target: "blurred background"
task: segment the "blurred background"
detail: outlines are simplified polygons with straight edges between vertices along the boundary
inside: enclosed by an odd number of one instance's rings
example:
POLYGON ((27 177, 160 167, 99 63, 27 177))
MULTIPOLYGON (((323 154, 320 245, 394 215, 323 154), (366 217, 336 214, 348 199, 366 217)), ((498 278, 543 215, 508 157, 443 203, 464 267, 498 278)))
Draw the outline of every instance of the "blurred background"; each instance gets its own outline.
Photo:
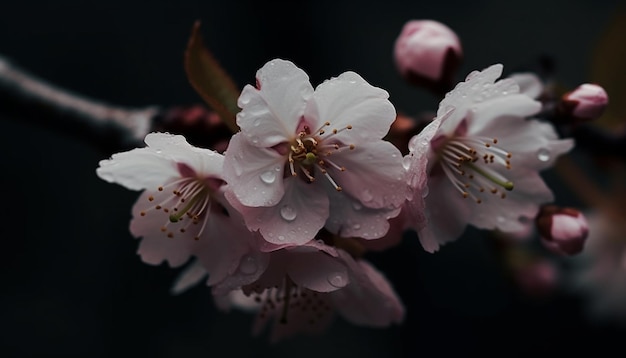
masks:
MULTIPOLYGON (((386 329, 369 329, 352 325, 339 318, 323 336, 293 338, 272 346, 266 336, 250 337, 253 316, 242 312, 221 313, 215 309, 208 287, 198 287, 175 297, 168 292, 178 270, 144 265, 136 254, 137 243, 128 232, 131 207, 139 194, 102 181, 94 174, 99 161, 114 153, 64 129, 40 125, 45 120, 0 107, 3 198, 0 271, 0 356, 112 356, 136 354, 155 357, 219 356, 242 357, 324 356, 397 357, 499 352, 504 355, 619 348, 625 329, 611 322, 595 323, 587 319, 578 296, 564 293, 538 298, 523 294, 503 272, 492 247, 479 230, 467 230, 465 237, 433 254, 424 253, 415 237, 409 235, 399 247, 368 257, 390 279, 407 308, 405 323, 386 329)), ((156 106, 166 108, 203 102, 188 83, 183 67, 183 54, 194 20, 200 20, 205 43, 239 86, 254 82, 255 71, 276 56, 291 60, 308 73, 314 85, 348 70, 356 71, 372 84, 388 90, 398 111, 411 115, 437 108, 438 98, 405 82, 397 73, 393 60, 393 43, 407 20, 432 19, 445 23, 459 34, 466 55, 458 74, 459 81, 472 70, 503 62, 506 72, 534 64, 545 55, 554 61, 556 78, 568 87, 588 81, 592 53, 620 1, 533 0, 508 2, 494 0, 460 1, 337 1, 281 2, 232 0, 228 1, 109 1, 95 2, 61 0, 51 1, 5 2, 0 13, 0 55, 28 72, 67 90, 111 104, 132 107, 156 106)), ((562 205, 580 204, 550 171, 544 174, 562 205)))

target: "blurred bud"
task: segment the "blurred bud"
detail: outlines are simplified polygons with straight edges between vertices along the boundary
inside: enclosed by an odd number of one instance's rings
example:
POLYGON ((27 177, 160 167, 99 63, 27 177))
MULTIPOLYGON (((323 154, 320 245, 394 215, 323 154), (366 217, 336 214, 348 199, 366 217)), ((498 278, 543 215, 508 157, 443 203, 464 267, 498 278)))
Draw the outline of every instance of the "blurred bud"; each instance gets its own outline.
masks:
POLYGON ((581 252, 589 232, 587 221, 581 212, 572 208, 561 208, 553 205, 543 206, 536 220, 537 227, 541 237, 542 242, 546 248, 555 253, 562 255, 574 255, 581 252))
POLYGON ((440 94, 446 93, 452 88, 454 76, 461 62, 463 54, 460 40, 454 32, 444 24, 430 20, 413 20, 406 23, 395 43, 394 55, 397 68, 404 78, 415 85, 424 86, 440 94))
POLYGON ((553 293, 557 286, 559 277, 559 273, 554 263, 545 259, 537 258, 529 261, 524 265, 519 267, 514 270, 514 277, 520 289, 527 295, 537 297, 543 297, 553 293))
POLYGON ((608 96, 606 92, 601 86, 593 84, 583 84, 562 96, 559 106, 559 116, 567 118, 571 118, 576 122, 581 122, 594 120, 600 117, 608 104, 608 96))
POLYGON ((175 134, 180 134, 186 137, 189 143, 196 146, 215 150, 222 153, 227 147, 232 133, 228 127, 216 112, 212 111, 201 105, 193 105, 191 106, 184 106, 174 107, 162 112, 156 119, 153 130, 175 134))

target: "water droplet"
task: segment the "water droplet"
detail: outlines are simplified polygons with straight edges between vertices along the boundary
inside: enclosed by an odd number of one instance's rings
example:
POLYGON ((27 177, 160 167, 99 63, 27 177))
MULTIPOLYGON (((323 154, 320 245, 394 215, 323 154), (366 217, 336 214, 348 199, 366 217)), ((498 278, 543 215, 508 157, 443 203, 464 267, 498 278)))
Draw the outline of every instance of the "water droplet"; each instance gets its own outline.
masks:
POLYGON ((549 150, 545 148, 540 148, 537 153, 537 157, 540 161, 545 162, 549 161, 550 159, 550 152, 549 150))
POLYGON ((284 241, 285 240, 285 236, 281 235, 279 235, 278 238, 279 241, 284 241))
POLYGON ((295 209, 290 206, 286 205, 280 209, 280 214, 283 219, 287 221, 292 221, 296 219, 297 215, 297 213, 295 209))
POLYGON ((242 259, 239 269, 243 274, 249 275, 254 273, 257 271, 258 267, 257 263, 255 258, 251 256, 247 256, 242 259))
POLYGON ((409 170, 411 166, 411 157, 409 156, 405 156, 402 161, 402 164, 405 170, 409 170))
POLYGON ((274 171, 269 170, 264 172, 260 175, 261 180, 265 183, 267 184, 271 184, 275 181, 276 177, 276 175, 274 171))
POLYGON ((397 153, 396 155, 395 153, 391 155, 392 158, 396 158, 397 157, 397 153))
POLYGON ((497 216, 497 222, 502 223, 504 223, 506 221, 504 217, 502 216, 497 216))
POLYGON ((358 202, 357 203, 356 201, 352 203, 352 206, 354 210, 358 210, 357 211, 362 209, 362 205, 358 202))
POLYGON ((374 197, 373 196, 372 192, 368 189, 366 189, 362 194, 362 198, 364 202, 368 202, 372 201, 374 197))
POLYGON ((156 152, 157 154, 161 154, 162 152, 162 150, 161 149, 157 149, 156 152))
POLYGON ((341 288, 346 286, 347 285, 347 281, 342 273, 334 273, 328 276, 328 282, 333 286, 337 288, 341 288))
POLYGON ((357 223, 358 224, 355 224, 351 227, 355 230, 359 230, 361 227, 361 225, 357 223))
POLYGON ((423 198, 427 197, 429 193, 429 188, 428 186, 424 186, 422 190, 422 193, 421 194, 423 198))

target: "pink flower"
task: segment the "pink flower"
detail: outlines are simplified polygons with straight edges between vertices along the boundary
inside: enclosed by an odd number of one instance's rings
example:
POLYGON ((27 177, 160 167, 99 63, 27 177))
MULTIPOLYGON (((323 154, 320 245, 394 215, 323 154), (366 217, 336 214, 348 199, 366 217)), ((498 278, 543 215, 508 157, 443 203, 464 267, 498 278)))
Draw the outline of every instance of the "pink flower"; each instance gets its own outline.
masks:
POLYGON ((320 333, 331 323, 335 311, 349 321, 355 324, 372 327, 385 327, 393 323, 401 323, 404 315, 404 307, 383 275, 365 261, 354 259, 343 250, 337 249, 313 241, 303 246, 272 251, 269 265, 258 281, 245 286, 240 290, 229 291, 230 287, 222 291, 219 285, 214 288, 218 305, 223 309, 229 309, 233 306, 259 312, 252 332, 257 335, 271 322, 272 327, 271 340, 275 342, 293 335, 301 333, 311 334, 320 333))
POLYGON ((425 220, 417 220, 413 227, 417 230, 422 244, 427 251, 434 252, 444 243, 456 239, 464 230, 467 223, 485 229, 496 229, 506 232, 522 232, 529 218, 534 218, 541 204, 552 201, 553 195, 540 176, 539 171, 549 167, 558 156, 573 148, 573 140, 559 140, 552 126, 534 119, 525 119, 540 111, 540 103, 519 92, 519 87, 513 79, 496 80, 502 74, 502 65, 494 65, 481 72, 473 72, 441 101, 436 119, 411 141, 410 153, 405 159, 415 190, 408 203, 417 209, 424 207, 425 220), (428 189, 420 189, 425 162, 427 163, 428 189))
POLYGON ((388 131, 395 117, 394 107, 388 100, 388 92, 370 85, 354 72, 346 72, 321 84, 314 91, 305 73, 290 62, 277 59, 269 62, 258 71, 256 88, 249 85, 244 88, 238 102, 242 110, 236 117, 242 132, 234 135, 225 154, 224 177, 230 185, 226 197, 243 215, 249 230, 258 230, 267 241, 277 245, 299 245, 310 241, 322 227, 344 236, 357 236, 371 239, 383 236, 388 228, 387 218, 395 216, 404 198, 406 188, 400 153, 393 145, 381 139, 388 131))
POLYGON ((431 20, 413 20, 406 23, 395 43, 394 54, 396 65, 401 74, 409 81, 417 84, 430 86, 438 89, 443 88, 444 92, 451 87, 452 81, 463 56, 461 44, 457 35, 447 26, 439 22, 431 20))
POLYGON ((245 255, 255 255, 255 240, 252 234, 246 229, 240 216, 223 198, 222 187, 225 183, 221 178, 223 156, 213 151, 191 146, 182 136, 151 132, 145 139, 147 146, 116 154, 109 159, 101 161, 97 173, 100 178, 112 183, 117 183, 131 190, 144 190, 132 210, 133 216, 130 226, 131 233, 137 238, 142 237, 138 252, 144 262, 155 265, 167 261, 171 267, 177 267, 188 261, 191 256, 196 256, 204 269, 210 274, 209 284, 215 283, 234 273, 245 255))

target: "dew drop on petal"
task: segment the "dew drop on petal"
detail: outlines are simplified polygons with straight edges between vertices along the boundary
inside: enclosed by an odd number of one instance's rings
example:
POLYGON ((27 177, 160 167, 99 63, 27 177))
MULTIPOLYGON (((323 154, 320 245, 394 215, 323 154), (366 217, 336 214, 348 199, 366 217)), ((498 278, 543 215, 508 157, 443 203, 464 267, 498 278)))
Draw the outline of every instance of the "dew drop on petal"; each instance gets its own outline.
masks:
POLYGON ((402 164, 405 170, 409 170, 411 166, 411 157, 409 156, 405 156, 402 161, 402 164))
POLYGON ((250 275, 256 272, 258 268, 258 266, 255 258, 251 256, 246 256, 241 261, 239 269, 243 274, 250 275))
POLYGON ((347 282, 347 281, 343 274, 341 273, 333 273, 328 276, 328 282, 333 286, 337 288, 341 288, 346 286, 347 282))
POLYGON ((279 235, 278 238, 279 241, 284 241, 285 240, 285 236, 281 235, 279 235))
POLYGON ((358 224, 355 224, 351 227, 355 230, 359 230, 361 227, 361 225, 357 223, 358 224))
POLYGON ((269 170, 264 172, 260 175, 261 180, 265 183, 267 184, 271 184, 275 181, 276 177, 276 175, 274 171, 269 170))
POLYGON ((295 209, 288 205, 284 205, 280 210, 280 214, 283 219, 287 221, 292 221, 296 219, 297 215, 297 213, 295 209))
POLYGON ((429 188, 428 186, 424 186, 422 190, 422 194, 421 194, 423 198, 427 197, 429 193, 429 188))
POLYGON ((549 150, 545 148, 540 148, 537 153, 537 157, 540 161, 545 162, 549 161, 550 159, 550 152, 549 150))
POLYGON ((358 211, 362 209, 362 205, 358 202, 356 201, 355 200, 352 204, 353 209, 358 211))

